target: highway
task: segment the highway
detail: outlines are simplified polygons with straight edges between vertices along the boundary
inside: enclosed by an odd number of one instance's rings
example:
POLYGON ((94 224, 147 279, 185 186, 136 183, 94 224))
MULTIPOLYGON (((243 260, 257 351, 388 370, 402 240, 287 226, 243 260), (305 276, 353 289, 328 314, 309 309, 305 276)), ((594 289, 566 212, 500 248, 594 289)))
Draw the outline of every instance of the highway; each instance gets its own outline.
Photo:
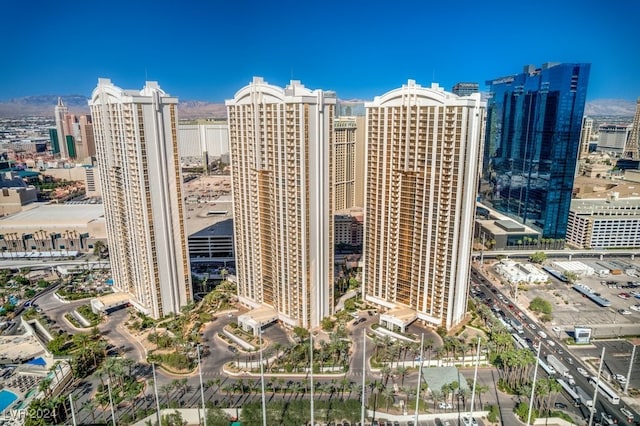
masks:
MULTIPOLYGON (((578 368, 584 369, 593 376, 597 375, 591 367, 585 364, 577 357, 572 354, 570 349, 564 345, 562 339, 566 330, 549 330, 532 318, 505 294, 491 284, 490 280, 474 265, 472 269, 471 281, 473 286, 478 286, 480 293, 475 297, 476 303, 484 303, 491 307, 498 317, 502 315, 507 323, 512 319, 516 319, 524 326, 523 331, 520 335, 529 342, 530 349, 535 352, 534 344, 541 344, 540 357, 544 362, 548 354, 553 354, 563 362, 570 372, 578 386, 585 390, 589 395, 593 396, 594 388, 585 377, 578 372, 578 368), (541 338, 540 331, 544 332, 548 337, 541 338)), ((636 421, 640 419, 640 415, 634 411, 622 401, 617 405, 611 404, 602 394, 598 393, 596 401, 596 414, 594 418, 600 418, 603 411, 610 414, 621 425, 633 425, 634 421, 630 423, 620 410, 623 407, 633 412, 636 421)), ((577 408, 582 417, 588 419, 589 411, 586 406, 581 405, 577 408)), ((543 368, 538 368, 538 374, 546 374, 543 368)), ((573 403, 572 397, 568 396, 569 402, 573 403)))

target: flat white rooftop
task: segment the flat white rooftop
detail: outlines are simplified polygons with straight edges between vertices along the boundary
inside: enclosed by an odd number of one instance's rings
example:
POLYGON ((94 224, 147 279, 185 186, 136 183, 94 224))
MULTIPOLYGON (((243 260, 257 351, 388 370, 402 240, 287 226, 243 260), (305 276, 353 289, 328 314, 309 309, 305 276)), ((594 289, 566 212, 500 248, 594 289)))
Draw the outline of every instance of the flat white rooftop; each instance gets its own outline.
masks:
POLYGON ((3 229, 18 228, 23 228, 26 226, 35 227, 39 226, 49 229, 53 227, 67 228, 79 226, 86 226, 87 223, 100 218, 104 216, 104 209, 102 204, 69 205, 61 204, 42 204, 27 210, 10 215, 0 219, 0 225, 3 229))

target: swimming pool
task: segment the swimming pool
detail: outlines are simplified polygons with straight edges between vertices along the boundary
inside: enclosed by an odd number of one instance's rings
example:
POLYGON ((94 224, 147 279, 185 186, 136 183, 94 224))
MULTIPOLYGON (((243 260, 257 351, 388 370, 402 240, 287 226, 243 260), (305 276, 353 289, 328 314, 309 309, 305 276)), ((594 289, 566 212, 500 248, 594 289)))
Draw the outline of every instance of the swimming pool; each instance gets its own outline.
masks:
POLYGON ((12 392, 5 390, 1 390, 0 393, 0 412, 4 411, 7 407, 8 407, 18 398, 17 395, 12 392))

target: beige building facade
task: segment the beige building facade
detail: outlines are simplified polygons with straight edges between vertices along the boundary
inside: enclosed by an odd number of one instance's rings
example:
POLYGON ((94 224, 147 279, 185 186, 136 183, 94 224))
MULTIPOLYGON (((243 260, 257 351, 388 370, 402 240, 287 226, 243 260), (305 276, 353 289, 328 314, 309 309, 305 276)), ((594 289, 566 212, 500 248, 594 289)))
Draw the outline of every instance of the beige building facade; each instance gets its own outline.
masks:
MULTIPOLYGON (((234 237, 239 301, 259 312, 269 307, 283 324, 293 327, 316 328, 322 319, 332 313, 333 299, 333 244, 334 114, 336 98, 332 92, 306 89, 299 81, 292 81, 285 89, 271 85, 256 76, 251 83, 238 91, 233 99, 227 101, 234 210, 234 237)), ((250 319, 250 313, 245 322, 255 330, 255 319, 250 319)))
POLYGON ((94 245, 98 240, 107 244, 103 205, 99 204, 74 205, 58 204, 38 204, 13 215, 0 219, 0 251, 4 257, 23 257, 46 252, 61 254, 65 252, 75 252, 82 253, 93 252, 94 245))
MULTIPOLYGON (((363 276, 364 294, 367 301, 388 309, 390 314, 400 311, 405 319, 407 309, 414 311, 416 317, 430 325, 450 328, 461 322, 466 312, 476 193, 478 186, 478 160, 483 142, 485 106, 478 93, 461 98, 435 85, 427 89, 410 80, 406 84, 367 103, 367 152, 365 205, 364 266, 363 276)), ((403 330, 406 324, 388 319, 403 330)))

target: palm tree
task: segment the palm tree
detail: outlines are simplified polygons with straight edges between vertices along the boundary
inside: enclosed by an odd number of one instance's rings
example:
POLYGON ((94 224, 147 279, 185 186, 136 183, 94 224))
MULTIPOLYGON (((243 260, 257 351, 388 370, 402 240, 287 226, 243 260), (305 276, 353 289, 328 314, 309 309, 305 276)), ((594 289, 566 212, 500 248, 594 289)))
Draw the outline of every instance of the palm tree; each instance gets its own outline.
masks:
POLYGON ((91 399, 89 399, 82 404, 82 410, 85 411, 89 410, 92 420, 92 424, 96 424, 95 411, 98 407, 98 405, 95 400, 91 399))
POLYGON ((173 389, 173 385, 172 383, 168 383, 163 385, 160 387, 160 391, 165 395, 166 402, 168 407, 170 393, 173 389))
POLYGON ((45 377, 40 381, 38 389, 39 391, 44 393, 45 398, 47 398, 51 395, 51 390, 52 378, 48 377, 45 377))
POLYGON ((397 367, 396 366, 395 374, 400 377, 400 386, 403 386, 405 377, 408 370, 407 368, 401 365, 397 367))
POLYGON ((394 401, 394 392, 392 387, 385 387, 382 391, 382 396, 384 397, 386 404, 386 410, 388 413, 390 403, 394 401))
POLYGON ((381 370, 383 380, 384 382, 385 387, 387 383, 392 370, 390 369, 392 368, 387 365, 384 365, 381 370))
POLYGON ((451 393, 451 389, 450 384, 443 384, 441 388, 442 396, 444 400, 445 401, 446 401, 451 393))
POLYGON ((431 394, 433 401, 434 405, 434 409, 435 409, 438 402, 443 398, 444 394, 444 392, 436 389, 431 389, 431 394))

